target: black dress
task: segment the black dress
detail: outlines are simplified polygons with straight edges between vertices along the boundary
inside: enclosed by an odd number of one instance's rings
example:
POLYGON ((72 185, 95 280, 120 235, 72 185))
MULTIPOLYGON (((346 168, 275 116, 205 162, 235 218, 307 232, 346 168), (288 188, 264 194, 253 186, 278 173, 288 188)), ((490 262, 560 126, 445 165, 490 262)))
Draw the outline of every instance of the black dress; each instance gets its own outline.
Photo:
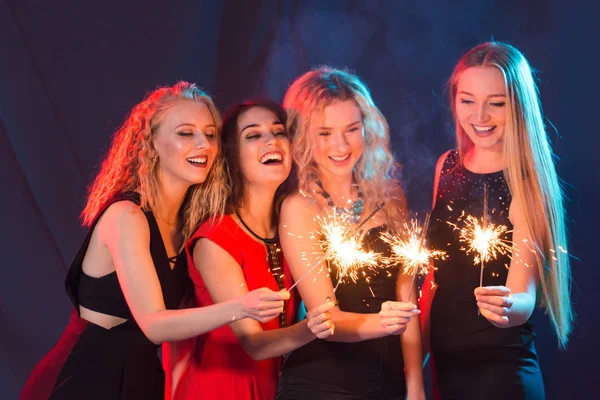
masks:
MULTIPOLYGON (((110 205, 119 201, 129 200, 139 205, 139 196, 135 193, 125 193, 115 197, 106 204, 93 223, 83 244, 69 269, 65 283, 67 292, 73 304, 74 308, 69 324, 59 341, 34 369, 25 386, 20 398, 28 400, 33 399, 123 399, 132 400, 162 399, 164 395, 164 374, 158 355, 158 347, 145 336, 133 318, 123 295, 115 272, 96 278, 86 276, 81 267, 95 226, 99 218, 110 205), (79 304, 92 310, 127 319, 127 321, 110 329, 106 329, 79 317, 79 304)), ((149 211, 145 213, 150 229, 150 251, 162 289, 165 305, 169 309, 176 309, 191 288, 191 282, 187 273, 186 256, 179 256, 172 270, 154 215, 149 211)))
MULTIPOLYGON (((458 232, 446 222, 456 223, 463 212, 481 219, 483 212, 484 183, 487 187, 488 209, 488 222, 507 226, 509 231, 513 228, 508 215, 512 197, 502 171, 485 174, 477 174, 466 170, 460 161, 458 153, 455 149, 449 153, 441 171, 435 207, 432 213, 428 236, 431 247, 448 251, 448 259, 436 262, 435 280, 438 285, 431 308, 431 348, 440 392, 442 399, 544 399, 544 388, 534 344, 534 334, 530 322, 511 328, 497 328, 479 314, 473 290, 479 286, 480 266, 474 264, 473 257, 461 250, 464 244, 459 242, 458 232)), ((501 255, 496 259, 485 263, 483 274, 483 286, 506 285, 510 257, 501 255)), ((512 233, 505 233, 504 239, 511 241, 512 233)))
MULTIPOLYGON (((277 400, 303 399, 317 400, 356 399, 405 399, 405 385, 400 337, 395 335, 353 343, 337 343, 318 339, 292 352, 283 370, 279 382, 277 400)), ((336 295, 341 311, 365 314, 378 313, 384 301, 396 301, 396 280, 398 272, 398 267, 383 268, 377 275, 371 275, 368 284, 363 278, 356 283, 342 282, 336 290, 336 295)), ((390 247, 378 237, 385 227, 379 227, 369 230, 365 236, 365 244, 367 248, 389 255, 390 247)), ((332 280, 335 287, 337 281, 332 272, 332 280)))

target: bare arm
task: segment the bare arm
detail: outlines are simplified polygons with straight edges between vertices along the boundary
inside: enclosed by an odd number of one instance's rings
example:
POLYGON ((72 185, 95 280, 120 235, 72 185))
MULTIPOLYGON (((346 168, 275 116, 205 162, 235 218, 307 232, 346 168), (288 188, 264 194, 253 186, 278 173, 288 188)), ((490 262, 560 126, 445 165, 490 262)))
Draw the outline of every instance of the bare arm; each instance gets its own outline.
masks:
POLYGON ((266 289, 264 293, 255 293, 251 296, 231 300, 227 302, 208 307, 179 310, 166 310, 160 284, 149 249, 150 235, 147 220, 140 208, 133 203, 124 201, 112 204, 102 217, 98 225, 100 241, 106 246, 111 255, 122 291, 136 321, 148 339, 157 344, 167 341, 175 341, 191 338, 205 333, 229 322, 233 319, 240 319, 248 316, 269 315, 273 300, 279 301, 280 294, 266 289))
MULTIPOLYGON (((317 223, 314 219, 319 213, 319 207, 298 193, 286 198, 282 206, 279 231, 283 250, 294 279, 299 280, 316 262, 318 258, 313 252, 319 249, 317 239, 312 235, 318 227, 317 223)), ((330 311, 332 321, 335 326, 335 334, 325 340, 343 342, 354 342, 381 337, 391 334, 399 334, 403 332, 408 321, 414 314, 414 305, 397 303, 390 306, 391 302, 386 302, 380 314, 361 314, 342 311, 336 307, 330 311)), ((325 264, 323 263, 298 284, 298 289, 308 309, 316 307, 324 302, 326 298, 334 296, 332 283, 325 264)))
MULTIPOLYGON (((433 269, 430 269, 425 280, 421 291, 422 295, 419 301, 421 311, 420 320, 422 331, 422 336, 423 362, 426 362, 429 356, 430 332, 430 312, 436 288, 433 269)), ((444 163, 450 151, 448 151, 440 156, 436 164, 434 178, 432 201, 432 211, 435 207, 440 177, 444 163)))
POLYGON ((539 282, 539 275, 531 239, 526 229, 526 224, 522 208, 517 200, 513 199, 509 212, 509 216, 513 224, 513 253, 507 279, 506 286, 476 288, 475 295, 483 316, 496 326, 505 328, 522 325, 529 319, 535 307, 537 286, 539 282))
MULTIPOLYGON (((306 320, 285 328, 264 331, 258 322, 250 319, 241 320, 232 322, 230 326, 243 348, 250 357, 256 360, 266 359, 280 356, 296 349, 308 343, 316 338, 310 328, 315 328, 318 335, 328 335, 332 327, 328 312, 334 305, 331 301, 308 312, 306 320)), ((202 237, 196 244, 193 252, 194 262, 200 273, 214 302, 218 304, 243 296, 248 293, 246 282, 241 268, 231 255, 215 243, 202 237)), ((288 299, 290 293, 286 291, 281 293, 288 299)), ((283 301, 281 301, 279 307, 283 307, 283 301)))

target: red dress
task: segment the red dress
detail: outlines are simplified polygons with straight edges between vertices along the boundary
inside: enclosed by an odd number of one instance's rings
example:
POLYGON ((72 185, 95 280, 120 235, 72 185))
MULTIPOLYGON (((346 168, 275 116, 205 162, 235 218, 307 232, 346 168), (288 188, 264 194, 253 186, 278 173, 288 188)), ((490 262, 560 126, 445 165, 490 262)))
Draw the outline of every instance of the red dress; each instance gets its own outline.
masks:
MULTIPOLYGON (((233 399, 246 400, 275 400, 277 382, 281 363, 281 357, 259 361, 255 361, 247 355, 229 326, 225 325, 197 338, 191 361, 185 370, 179 382, 173 400, 201 399, 206 400, 218 399, 223 400, 233 399)), ((208 238, 229 253, 242 268, 249 292, 262 286, 278 292, 279 288, 270 270, 264 245, 253 239, 229 216, 223 216, 221 220, 209 220, 202 224, 185 246, 189 263, 189 273, 194 283, 196 301, 198 306, 205 306, 214 304, 200 274, 194 264, 192 255, 195 242, 201 238, 208 238)), ((267 323, 260 323, 263 330, 279 329, 279 319, 275 318, 267 323)), ((292 323, 295 306, 292 296, 287 306, 287 315, 288 325, 292 323)), ((284 259, 283 264, 286 288, 292 284, 288 267, 284 259)))

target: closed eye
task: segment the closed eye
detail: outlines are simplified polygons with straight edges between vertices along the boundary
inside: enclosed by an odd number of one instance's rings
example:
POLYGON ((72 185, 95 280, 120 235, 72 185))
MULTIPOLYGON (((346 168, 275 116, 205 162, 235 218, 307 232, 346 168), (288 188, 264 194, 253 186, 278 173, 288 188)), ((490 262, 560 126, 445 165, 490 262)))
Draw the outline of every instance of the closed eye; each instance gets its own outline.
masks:
POLYGON ((193 132, 189 131, 181 131, 177 133, 179 136, 190 137, 188 136, 193 136, 193 132))
POLYGON ((494 102, 492 103, 489 104, 495 107, 503 107, 505 104, 505 102, 494 102))
POLYGON ((462 99, 459 101, 463 104, 473 104, 474 102, 474 101, 466 99, 462 99))

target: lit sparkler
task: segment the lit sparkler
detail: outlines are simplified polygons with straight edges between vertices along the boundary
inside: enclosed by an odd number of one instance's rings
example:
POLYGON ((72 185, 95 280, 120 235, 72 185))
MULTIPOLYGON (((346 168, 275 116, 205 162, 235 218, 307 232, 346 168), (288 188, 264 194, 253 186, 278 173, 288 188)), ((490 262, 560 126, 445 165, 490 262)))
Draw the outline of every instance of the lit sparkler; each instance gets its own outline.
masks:
POLYGON ((320 226, 319 231, 314 233, 315 237, 321 238, 319 241, 324 252, 316 259, 313 266, 288 289, 289 292, 310 273, 318 267, 323 261, 328 260, 335 262, 338 269, 338 284, 344 278, 349 278, 355 281, 358 277, 358 271, 362 268, 372 268, 377 265, 378 255, 373 252, 367 252, 363 250, 361 245, 362 241, 361 228, 385 205, 385 201, 374 209, 358 226, 354 227, 348 219, 335 213, 328 214, 325 218, 318 217, 317 220, 320 226))
POLYGON ((459 241, 466 244, 464 250, 466 254, 474 254, 474 265, 480 264, 480 278, 479 287, 483 286, 483 270, 486 262, 495 259, 500 255, 511 255, 513 250, 513 243, 501 237, 506 233, 511 233, 505 225, 496 225, 488 222, 487 184, 484 183, 484 199, 483 216, 481 222, 475 216, 462 214, 459 220, 463 219, 464 223, 464 227, 459 229, 455 223, 446 222, 450 225, 459 230, 459 241))
POLYGON ((412 293, 415 279, 418 274, 426 275, 430 268, 434 259, 444 259, 446 256, 446 252, 432 249, 428 249, 425 245, 425 238, 430 219, 430 213, 427 213, 422 227, 415 218, 403 224, 404 231, 399 235, 393 235, 386 232, 381 234, 381 239, 390 245, 393 254, 385 260, 387 264, 401 264, 403 269, 403 274, 411 274, 412 278, 408 297, 409 301, 412 293))

